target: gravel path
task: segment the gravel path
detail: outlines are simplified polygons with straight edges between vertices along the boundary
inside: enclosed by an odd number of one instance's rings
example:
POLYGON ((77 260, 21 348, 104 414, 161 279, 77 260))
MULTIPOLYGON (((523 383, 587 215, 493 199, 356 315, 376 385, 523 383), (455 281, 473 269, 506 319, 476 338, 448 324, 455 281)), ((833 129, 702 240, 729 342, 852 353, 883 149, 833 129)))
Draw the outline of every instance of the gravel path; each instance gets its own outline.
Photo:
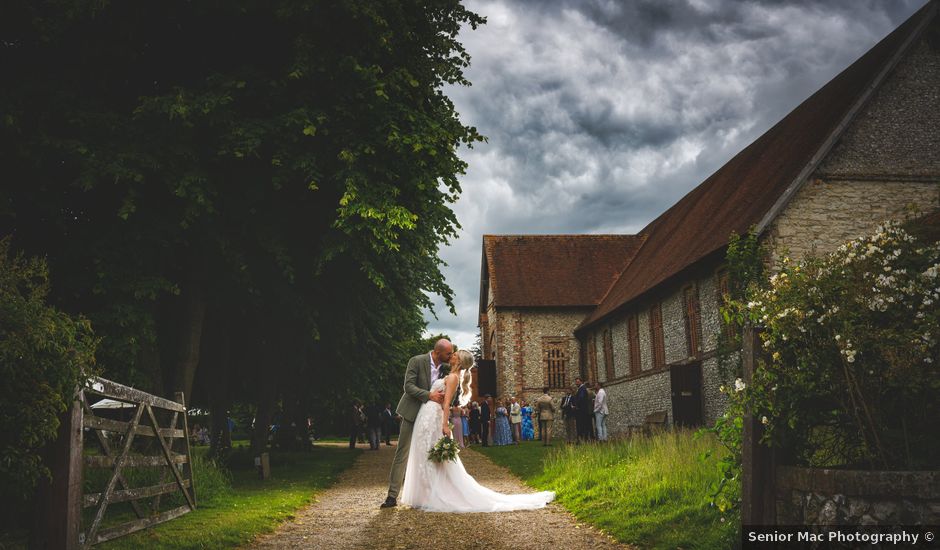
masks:
MULTIPOLYGON (((532 549, 563 548, 570 550, 605 548, 627 548, 593 527, 580 523, 559 505, 553 503, 541 510, 493 513, 454 514, 422 512, 401 505, 391 509, 379 509, 387 490, 387 478, 395 447, 384 446, 378 451, 365 451, 352 467, 344 472, 335 485, 319 494, 314 503, 297 513, 294 519, 281 525, 275 532, 258 538, 248 548, 424 549, 429 547, 507 549, 532 549)), ((534 492, 506 469, 497 465, 481 454, 471 450, 460 453, 467 470, 482 484, 497 491, 511 493, 534 492)))

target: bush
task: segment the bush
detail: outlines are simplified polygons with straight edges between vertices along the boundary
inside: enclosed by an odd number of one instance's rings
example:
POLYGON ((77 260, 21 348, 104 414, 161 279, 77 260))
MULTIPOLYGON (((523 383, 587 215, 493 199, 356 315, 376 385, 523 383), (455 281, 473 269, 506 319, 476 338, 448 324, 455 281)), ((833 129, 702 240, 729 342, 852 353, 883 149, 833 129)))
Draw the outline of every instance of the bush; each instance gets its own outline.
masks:
POLYGON ((935 469, 940 463, 940 400, 936 399, 940 386, 940 307, 940 243, 924 244, 896 223, 888 222, 870 236, 851 241, 824 258, 811 258, 796 264, 783 257, 780 270, 761 288, 753 288, 738 305, 738 313, 759 329, 763 349, 750 388, 740 380, 725 390, 732 399, 728 419, 741 414, 748 406, 765 425, 764 442, 779 449, 784 461, 796 465, 882 469, 935 469))
POLYGON ((97 342, 87 319, 75 319, 45 304, 49 288, 49 277, 46 264, 43 260, 14 255, 10 252, 10 238, 0 239, 0 382, 0 431, 4 436, 0 449, 0 484, 5 495, 21 498, 31 493, 38 480, 50 473, 38 454, 41 448, 56 437, 59 424, 58 415, 67 409, 83 373, 91 375, 97 342))

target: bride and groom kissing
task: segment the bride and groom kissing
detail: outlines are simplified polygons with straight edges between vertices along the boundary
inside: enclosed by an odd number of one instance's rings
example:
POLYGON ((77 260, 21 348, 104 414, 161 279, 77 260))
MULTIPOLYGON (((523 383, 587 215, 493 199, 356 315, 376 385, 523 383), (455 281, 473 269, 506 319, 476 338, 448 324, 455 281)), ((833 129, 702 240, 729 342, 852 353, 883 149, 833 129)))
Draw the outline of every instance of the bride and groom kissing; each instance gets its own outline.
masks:
POLYGON ((381 508, 395 507, 399 501, 414 508, 438 512, 491 512, 542 508, 555 497, 551 491, 528 494, 508 495, 496 492, 480 485, 466 471, 458 456, 454 461, 434 462, 428 459, 428 452, 442 436, 450 436, 447 411, 455 402, 464 405, 470 400, 470 369, 473 365, 473 356, 464 349, 454 353, 452 343, 445 339, 438 340, 431 352, 410 358, 404 380, 404 393, 396 409, 402 420, 397 449, 390 473, 388 495, 381 508))

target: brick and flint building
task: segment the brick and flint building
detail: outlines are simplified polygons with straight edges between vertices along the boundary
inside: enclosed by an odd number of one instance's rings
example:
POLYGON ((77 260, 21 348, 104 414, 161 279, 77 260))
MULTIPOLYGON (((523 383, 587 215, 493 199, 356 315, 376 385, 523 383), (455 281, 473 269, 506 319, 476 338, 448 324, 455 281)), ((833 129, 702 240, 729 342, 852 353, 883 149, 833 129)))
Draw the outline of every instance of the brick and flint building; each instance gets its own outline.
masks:
POLYGON ((786 252, 794 259, 832 251, 842 243, 873 231, 885 219, 905 217, 912 208, 926 215, 940 206, 940 3, 933 0, 636 235, 484 235, 479 314, 484 359, 495 361, 496 397, 514 396, 535 399, 547 385, 558 398, 577 375, 606 383, 610 404, 609 428, 614 433, 642 423, 648 414, 666 411, 669 423, 699 424, 712 422, 724 407, 716 355, 717 336, 723 328, 718 309, 728 282, 723 266, 729 236, 756 228, 772 259, 786 252))

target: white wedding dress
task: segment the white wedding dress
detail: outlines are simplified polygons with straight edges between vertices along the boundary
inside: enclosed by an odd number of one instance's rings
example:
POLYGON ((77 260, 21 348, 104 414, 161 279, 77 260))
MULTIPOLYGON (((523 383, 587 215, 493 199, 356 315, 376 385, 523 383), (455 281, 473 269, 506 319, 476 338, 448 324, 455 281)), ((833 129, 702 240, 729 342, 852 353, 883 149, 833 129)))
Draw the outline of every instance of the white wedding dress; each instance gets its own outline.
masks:
MULTIPOLYGON (((457 460, 438 463, 428 460, 428 452, 442 436, 442 405, 429 400, 421 407, 415 421, 404 481, 399 497, 402 503, 422 510, 438 512, 490 512, 535 509, 541 508, 554 499, 554 492, 549 491, 527 494, 508 495, 496 492, 480 485, 465 469, 458 455, 457 460)), ((438 379, 431 387, 432 392, 444 390, 444 379, 438 379)))

